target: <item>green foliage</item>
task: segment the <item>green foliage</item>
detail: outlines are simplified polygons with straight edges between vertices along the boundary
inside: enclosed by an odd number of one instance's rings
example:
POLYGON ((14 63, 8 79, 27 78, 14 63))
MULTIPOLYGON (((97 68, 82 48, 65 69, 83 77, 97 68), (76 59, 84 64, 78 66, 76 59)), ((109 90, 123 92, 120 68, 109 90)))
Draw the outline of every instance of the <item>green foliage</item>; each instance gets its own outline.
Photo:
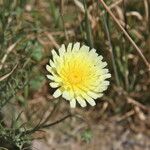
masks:
POLYGON ((43 48, 40 44, 36 43, 35 44, 34 48, 33 46, 33 51, 31 55, 31 57, 34 59, 32 60, 39 61, 42 59, 43 55, 43 51, 42 50, 43 48))
POLYGON ((15 117, 13 121, 12 119, 11 126, 11 128, 6 127, 3 125, 3 121, 1 121, 0 128, 0 143, 1 147, 4 147, 10 149, 8 148, 12 149, 12 148, 16 149, 21 150, 26 143, 30 144, 31 138, 32 137, 26 134, 24 134, 26 130, 25 128, 21 127, 20 123, 19 122, 20 117, 21 113, 20 113, 16 119, 15 117))
POLYGON ((56 26, 54 27, 58 27, 62 26, 60 20, 60 14, 59 9, 56 5, 54 0, 51 0, 49 3, 49 10, 50 12, 54 23, 52 23, 56 26))
POLYGON ((29 84, 30 86, 30 90, 34 90, 33 91, 40 89, 45 83, 45 77, 42 75, 37 75, 32 79, 31 79, 29 84))
POLYGON ((30 41, 32 40, 28 41, 25 43, 24 44, 25 47, 29 47, 25 49, 25 50, 30 58, 35 61, 39 62, 43 57, 43 48, 41 44, 35 40, 30 41))
POLYGON ((92 137, 92 131, 89 129, 86 130, 81 133, 81 136, 82 140, 88 143, 91 141, 92 137))
MULTIPOLYGON (((2 5, 0 2, 0 61, 6 57, 6 59, 0 70, 0 78, 10 73, 16 64, 17 66, 11 74, 6 78, 0 81, 0 112, 2 112, 2 116, 0 116, 0 147, 5 147, 9 149, 22 149, 25 144, 30 144, 31 140, 31 135, 26 134, 26 130, 22 124, 19 115, 18 115, 17 119, 13 119, 8 122, 11 122, 11 126, 7 126, 4 122, 6 115, 4 110, 8 108, 10 112, 9 107, 8 107, 9 103, 14 103, 18 102, 22 106, 26 106, 27 100, 29 93, 27 87, 31 86, 32 89, 37 90, 43 83, 44 78, 41 74, 36 76, 35 80, 31 80, 32 76, 32 68, 36 66, 36 62, 42 61, 43 55, 43 48, 35 38, 31 39, 30 37, 26 37, 27 34, 31 34, 33 29, 35 29, 35 25, 30 23, 25 20, 23 16, 25 10, 26 0, 11 1, 5 0, 7 1, 2 1, 2 5), (9 49, 12 44, 16 42, 17 40, 17 44, 9 53, 9 49)), ((18 113, 15 110, 14 113, 18 113)), ((14 118, 13 115, 12 113, 12 118, 14 118)))
POLYGON ((86 34, 87 42, 88 42, 90 47, 93 47, 93 40, 92 31, 90 23, 88 16, 87 5, 86 0, 83 0, 84 7, 85 11, 85 24, 86 34))

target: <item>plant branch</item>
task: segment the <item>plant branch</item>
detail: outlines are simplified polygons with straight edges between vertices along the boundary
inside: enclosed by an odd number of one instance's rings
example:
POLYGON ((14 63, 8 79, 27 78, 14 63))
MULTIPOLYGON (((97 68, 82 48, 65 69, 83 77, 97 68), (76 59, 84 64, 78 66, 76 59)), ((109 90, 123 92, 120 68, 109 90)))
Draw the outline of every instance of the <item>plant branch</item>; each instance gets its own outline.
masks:
POLYGON ((54 106, 53 109, 50 113, 42 123, 42 125, 46 124, 49 119, 50 121, 50 119, 54 113, 54 111, 55 113, 59 105, 61 100, 59 98, 58 101, 54 106))
POLYGON ((59 120, 56 121, 52 123, 43 125, 42 128, 45 128, 50 127, 59 123, 65 120, 70 117, 71 117, 71 114, 68 114, 68 115, 64 117, 59 120))
POLYGON ((28 134, 32 134, 33 132, 41 130, 41 129, 50 127, 59 123, 63 121, 72 116, 73 115, 69 114, 60 119, 54 122, 48 124, 42 125, 44 124, 34 127, 36 128, 30 129, 32 130, 28 130, 22 133, 22 135, 28 134))
POLYGON ((1 77, 0 78, 0 82, 4 80, 10 76, 14 71, 16 69, 18 65, 17 63, 12 70, 8 73, 4 75, 1 77))

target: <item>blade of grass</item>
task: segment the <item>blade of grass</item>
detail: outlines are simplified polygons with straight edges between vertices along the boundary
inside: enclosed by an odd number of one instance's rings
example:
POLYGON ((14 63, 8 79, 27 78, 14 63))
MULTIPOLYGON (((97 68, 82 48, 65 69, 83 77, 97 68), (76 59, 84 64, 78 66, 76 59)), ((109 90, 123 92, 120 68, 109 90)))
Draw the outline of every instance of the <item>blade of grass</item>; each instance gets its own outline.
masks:
MULTIPOLYGON (((129 81, 128 77, 129 73, 128 66, 128 55, 127 46, 128 46, 125 42, 125 35, 123 36, 124 42, 124 46, 123 44, 124 49, 123 53, 124 57, 123 55, 124 59, 124 71, 125 85, 126 90, 129 90, 129 81)), ((123 10, 124 22, 125 23, 124 28, 127 33, 128 33, 127 24, 126 8, 125 0, 123 0, 123 4, 122 2, 123 6, 123 10)))
POLYGON ((62 0, 60 0, 60 15, 63 25, 63 27, 65 35, 66 40, 68 41, 69 39, 65 26, 64 15, 63 9, 64 7, 64 1, 62 0))
POLYGON ((115 77, 117 85, 120 86, 120 82, 118 74, 116 65, 115 61, 115 57, 113 47, 112 46, 110 34, 109 27, 107 24, 105 16, 103 16, 104 24, 107 36, 109 44, 109 48, 110 50, 112 63, 115 77))
POLYGON ((87 5, 85 0, 83 0, 84 7, 85 11, 85 24, 86 32, 87 40, 91 48, 92 46, 93 48, 93 39, 92 32, 89 19, 88 16, 87 5))

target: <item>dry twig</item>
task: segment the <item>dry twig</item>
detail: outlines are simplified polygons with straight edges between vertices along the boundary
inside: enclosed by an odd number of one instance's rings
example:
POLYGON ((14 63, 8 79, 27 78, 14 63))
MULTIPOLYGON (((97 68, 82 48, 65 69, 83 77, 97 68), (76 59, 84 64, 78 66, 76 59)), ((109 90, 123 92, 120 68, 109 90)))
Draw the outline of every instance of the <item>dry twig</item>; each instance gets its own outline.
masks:
POLYGON ((117 116, 119 115, 112 117, 112 120, 118 121, 119 122, 128 118, 134 115, 135 113, 135 111, 133 110, 131 110, 129 111, 123 115, 121 116, 117 116))
POLYGON ((5 62, 10 52, 15 48, 18 43, 18 41, 16 42, 10 46, 7 50, 0 63, 0 71, 2 69, 5 62))
POLYGON ((14 71, 17 67, 18 64, 16 64, 12 70, 8 73, 5 75, 1 77, 0 78, 0 82, 4 80, 10 76, 14 71))
POLYGON ((48 38, 53 44, 58 50, 60 46, 59 45, 51 34, 52 33, 45 32, 45 33, 48 38))
POLYGON ((139 102, 130 97, 127 97, 127 102, 136 106, 137 106, 146 111, 148 111, 148 108, 139 102))

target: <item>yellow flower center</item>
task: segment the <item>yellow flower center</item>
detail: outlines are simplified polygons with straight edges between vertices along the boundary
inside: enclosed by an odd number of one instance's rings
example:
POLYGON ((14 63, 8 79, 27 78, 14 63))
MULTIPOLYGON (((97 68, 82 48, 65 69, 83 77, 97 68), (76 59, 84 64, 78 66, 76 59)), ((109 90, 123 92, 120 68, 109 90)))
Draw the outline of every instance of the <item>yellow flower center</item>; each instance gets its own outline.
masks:
POLYGON ((61 68, 60 66, 60 75, 63 80, 64 85, 65 87, 71 89, 69 88, 74 88, 78 87, 82 88, 83 87, 89 83, 88 81, 90 81, 90 74, 92 74, 90 66, 90 63, 84 62, 83 58, 77 57, 79 58, 75 58, 70 61, 63 64, 61 68))
POLYGON ((70 84, 75 85, 81 83, 82 79, 82 71, 80 70, 75 70, 71 69, 73 70, 69 72, 70 74, 68 76, 68 80, 70 84))

